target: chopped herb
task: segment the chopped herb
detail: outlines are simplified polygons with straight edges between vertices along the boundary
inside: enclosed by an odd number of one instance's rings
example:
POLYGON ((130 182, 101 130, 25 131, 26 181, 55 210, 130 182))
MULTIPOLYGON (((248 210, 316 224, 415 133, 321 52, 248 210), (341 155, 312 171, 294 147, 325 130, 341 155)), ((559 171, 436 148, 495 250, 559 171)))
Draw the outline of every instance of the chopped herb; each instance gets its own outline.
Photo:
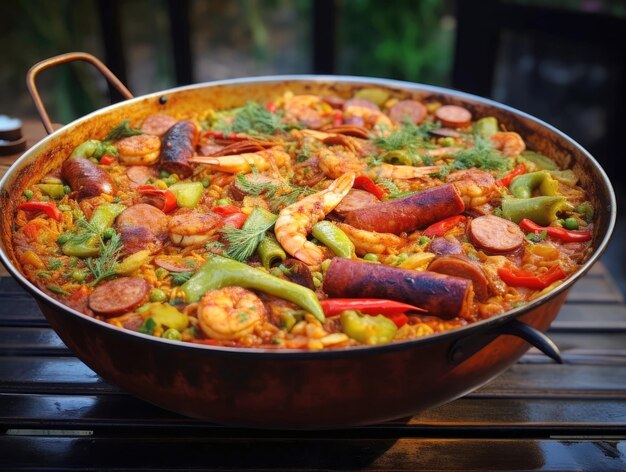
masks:
POLYGON ((237 315, 239 322, 243 323, 247 321, 248 319, 248 315, 245 313, 241 312, 237 314, 237 315))
POLYGON ((188 271, 190 272, 183 272, 173 273, 172 276, 172 284, 178 286, 183 284, 189 280, 194 273, 193 271, 188 271))
POLYGON ((538 243, 546 239, 547 235, 547 231, 543 230, 541 233, 537 234, 533 233, 529 233, 526 235, 526 239, 532 242, 538 243))
POLYGON ((271 112, 261 104, 254 102, 248 102, 246 105, 236 110, 234 119, 231 125, 227 125, 224 121, 214 128, 226 134, 234 132, 238 133, 240 132, 252 135, 272 135, 278 132, 283 132, 287 131, 287 126, 282 120, 282 114, 271 112))
POLYGON ((143 134, 142 130, 132 128, 130 127, 128 118, 119 124, 111 130, 104 140, 104 142, 111 142, 116 141, 123 138, 136 135, 143 134))
POLYGON ((157 326, 156 322, 150 317, 144 321, 138 329, 138 332, 151 335, 154 331, 157 326))
POLYGON ((237 176, 238 186, 241 190, 250 195, 257 196, 263 194, 267 200, 271 210, 275 212, 298 201, 302 197, 314 193, 313 190, 307 187, 302 187, 291 184, 279 184, 271 182, 254 182, 247 180, 244 175, 238 174, 237 176))
POLYGON ((50 272, 46 271, 40 271, 38 272, 37 273, 37 277, 44 279, 50 279, 51 277, 51 276, 50 272))
POLYGON ((394 182, 390 179, 381 179, 376 180, 376 183, 385 189, 388 193, 387 197, 390 199, 395 199, 405 197, 413 194, 418 192, 416 191, 401 191, 394 182))
POLYGON ((452 167, 459 170, 469 169, 473 167, 486 170, 507 170, 511 168, 511 161, 504 156, 498 151, 494 149, 490 141, 480 136, 475 137, 474 147, 462 150, 455 154, 455 158, 452 167))
POLYGON ((57 270, 64 266, 61 260, 54 258, 50 258, 48 262, 48 269, 51 270, 57 270))
POLYGON ((87 267, 93 275, 94 279, 91 283, 91 285, 96 285, 102 280, 116 274, 115 269, 119 259, 122 246, 119 233, 116 232, 109 240, 105 242, 100 237, 100 255, 96 258, 89 258, 84 261, 87 267))
POLYGON ((425 245, 429 243, 431 241, 429 237, 425 236, 420 236, 419 241, 418 239, 418 244, 421 245, 425 245))
POLYGON ((259 207, 255 207, 241 229, 226 227, 220 229, 224 238, 228 243, 228 248, 225 255, 242 262, 249 258, 254 252, 261 241, 265 238, 265 234, 275 223, 277 217, 268 211, 264 210, 259 207))
POLYGON ((221 253, 225 247, 223 243, 219 241, 210 241, 205 244, 205 249, 210 252, 217 252, 221 253))
POLYGON ((375 139, 374 142, 377 146, 388 151, 404 149, 414 151, 419 148, 434 148, 435 146, 429 141, 430 137, 429 132, 439 128, 441 125, 437 122, 427 122, 418 126, 407 118, 402 125, 387 136, 382 136, 375 139))
POLYGON ((67 296, 71 294, 59 286, 53 285, 49 285, 45 287, 52 292, 57 294, 67 296))

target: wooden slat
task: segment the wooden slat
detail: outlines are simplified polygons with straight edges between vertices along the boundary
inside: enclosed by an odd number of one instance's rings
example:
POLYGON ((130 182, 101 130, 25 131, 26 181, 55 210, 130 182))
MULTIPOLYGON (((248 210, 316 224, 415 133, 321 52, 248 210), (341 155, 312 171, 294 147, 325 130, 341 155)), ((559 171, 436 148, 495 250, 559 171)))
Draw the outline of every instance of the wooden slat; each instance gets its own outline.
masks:
POLYGON ((0 439, 0 465, 10 466, 15 471, 44 466, 50 469, 81 470, 141 468, 145 470, 162 470, 176 468, 211 470, 233 469, 240 470, 266 470, 270 469, 293 470, 345 470, 350 469, 391 470, 485 470, 485 464, 491 470, 546 470, 551 471, 582 470, 623 471, 625 440, 598 440, 466 439, 343 439, 339 438, 325 439, 322 432, 319 439, 291 439, 287 436, 250 439, 240 434, 236 437, 221 438, 199 437, 95 437, 5 436, 0 439))

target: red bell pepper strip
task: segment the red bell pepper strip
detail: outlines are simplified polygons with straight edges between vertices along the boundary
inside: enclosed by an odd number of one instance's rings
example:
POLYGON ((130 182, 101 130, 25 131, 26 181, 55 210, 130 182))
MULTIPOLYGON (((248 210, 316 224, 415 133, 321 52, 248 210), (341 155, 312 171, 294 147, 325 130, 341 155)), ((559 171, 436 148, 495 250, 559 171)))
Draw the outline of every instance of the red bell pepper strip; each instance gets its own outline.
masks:
POLYGON ((105 165, 109 165, 113 164, 116 160, 114 156, 109 154, 105 154, 107 155, 102 156, 99 162, 100 164, 105 165))
POLYGON ((343 124, 343 112, 340 110, 335 110, 333 116, 333 126, 339 126, 343 124))
POLYGON ((396 314, 392 314, 384 315, 384 316, 394 322, 394 324, 398 327, 396 328, 401 328, 403 326, 408 323, 409 319, 407 315, 403 313, 394 313, 396 314))
POLYGON ((523 219, 519 224, 521 229, 527 232, 538 234, 544 231, 551 237, 567 242, 582 242, 591 240, 593 236, 591 230, 568 230, 562 227, 550 226, 541 226, 528 219, 523 219))
POLYGON ((375 196, 381 201, 386 192, 381 187, 374 183, 372 179, 366 176, 361 175, 357 177, 356 176, 353 186, 355 188, 367 191, 375 196))
POLYGON ((245 213, 239 212, 235 213, 229 215, 224 218, 224 226, 228 226, 240 229, 243 225, 248 217, 245 213))
POLYGON ((447 232, 456 226, 460 223, 465 221, 466 217, 462 215, 457 215, 442 220, 429 226, 423 231, 422 235, 431 238, 435 236, 443 236, 447 232))
POLYGON ((160 209, 165 213, 167 213, 171 211, 177 207, 177 200, 175 195, 172 191, 165 189, 158 189, 152 185, 142 185, 136 188, 141 195, 151 197, 159 197, 163 199, 163 204, 160 209))
POLYGON ((62 213, 56 206, 53 202, 25 202, 20 204, 19 204, 17 208, 28 212, 42 212, 51 218, 57 221, 62 222, 62 213))
POLYGON ((527 172, 524 164, 519 164, 510 172, 500 179, 496 180, 497 184, 503 187, 508 187, 511 183, 514 178, 527 172))
POLYGON ((556 281, 565 278, 567 275, 558 264, 557 266, 551 268, 545 273, 538 275, 528 271, 523 270, 513 266, 498 268, 498 274, 501 279, 510 286, 519 287, 523 287, 536 290, 541 290, 547 287, 556 281))
POLYGON ((250 137, 243 134, 235 133, 228 133, 226 134, 219 131, 209 130, 202 133, 206 137, 212 137, 216 139, 219 139, 231 141, 238 141, 250 139, 250 137))
POLYGON ((347 310, 354 310, 359 311, 365 314, 378 315, 378 314, 389 315, 411 311, 425 312, 426 310, 415 306, 391 300, 383 299, 361 298, 329 298, 329 299, 319 301, 325 313, 328 317, 338 315, 347 310))
POLYGON ((224 205, 220 206, 215 206, 210 210, 218 214, 223 217, 226 217, 237 213, 241 213, 241 212, 240 208, 234 205, 224 205))

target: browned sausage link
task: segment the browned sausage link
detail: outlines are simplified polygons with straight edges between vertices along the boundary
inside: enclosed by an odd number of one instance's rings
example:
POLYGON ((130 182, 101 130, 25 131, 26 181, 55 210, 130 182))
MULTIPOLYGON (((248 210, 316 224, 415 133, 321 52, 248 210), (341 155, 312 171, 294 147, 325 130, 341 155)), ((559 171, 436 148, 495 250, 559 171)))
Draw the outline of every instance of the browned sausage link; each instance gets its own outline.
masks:
POLYGON ((422 228, 448 217, 460 214, 464 211, 465 206, 457 190, 450 183, 441 186, 429 189, 419 193, 402 198, 388 201, 369 207, 350 212, 345 214, 345 221, 352 226, 370 231, 398 234, 402 232, 408 232, 422 228))
POLYGON ((111 281, 100 284, 92 293, 89 298, 89 307, 95 312, 104 316, 111 316, 120 314, 131 311, 146 300, 149 290, 149 285, 145 280, 135 277, 123 277, 111 281))
POLYGON ((389 117, 395 124, 402 123, 407 119, 416 124, 423 122, 427 114, 427 109, 422 103, 414 100, 403 100, 393 105, 389 111, 389 117))
POLYGON ((323 291, 331 297, 340 298, 379 298, 400 301, 424 308, 430 315, 448 319, 458 316, 468 316, 471 311, 474 296, 471 280, 429 272, 421 272, 342 258, 333 258, 324 278, 323 291))
POLYGON ((437 109, 435 113, 436 118, 445 126, 456 128, 463 128, 468 126, 471 124, 472 116, 470 111, 465 108, 454 105, 444 105, 437 109))
POLYGON ((194 123, 186 120, 178 122, 167 131, 163 138, 161 149, 161 168, 171 173, 175 173, 182 178, 186 178, 192 175, 193 169, 192 165, 188 160, 193 156, 198 140, 198 131, 194 123))
POLYGON ((161 240, 167 239, 168 235, 168 216, 160 210, 153 206, 145 203, 140 203, 127 208, 118 217, 116 223, 118 230, 128 226, 133 227, 142 227, 147 229, 154 234, 155 237, 161 240))
POLYGON ((503 254, 513 252, 521 247, 525 238, 523 231, 515 223, 493 215, 487 215, 473 219, 468 226, 468 234, 470 239, 473 244, 489 253, 496 254, 503 254))
POLYGON ((116 187, 108 173, 87 159, 78 157, 68 159, 63 163, 62 170, 62 176, 68 183, 72 191, 76 192, 76 199, 79 200, 98 196, 104 193, 111 195, 115 193, 116 187))
POLYGON ((480 301, 485 301, 489 296, 489 284, 487 279, 480 266, 464 256, 458 255, 446 255, 435 258, 428 267, 429 271, 468 279, 472 281, 476 298, 480 301))

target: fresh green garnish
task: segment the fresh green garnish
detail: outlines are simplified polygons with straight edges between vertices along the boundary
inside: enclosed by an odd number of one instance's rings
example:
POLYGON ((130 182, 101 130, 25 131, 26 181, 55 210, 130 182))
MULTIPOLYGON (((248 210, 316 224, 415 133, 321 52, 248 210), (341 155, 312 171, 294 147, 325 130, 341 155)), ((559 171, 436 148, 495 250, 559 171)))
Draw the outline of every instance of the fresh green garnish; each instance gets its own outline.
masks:
POLYGON ((402 125, 387 136, 382 136, 375 139, 374 144, 383 149, 389 151, 405 149, 405 150, 414 151, 418 149, 429 148, 433 148, 436 146, 429 142, 430 137, 429 132, 440 128, 440 123, 436 122, 426 122, 420 125, 417 125, 407 118, 402 125))
POLYGON ((250 102, 235 111, 235 118, 230 126, 224 123, 219 123, 215 126, 215 130, 223 132, 225 134, 238 133, 240 132, 252 135, 272 135, 278 132, 283 132, 287 131, 288 127, 282 120, 282 114, 278 113, 273 113, 268 110, 262 104, 254 102, 250 102))
POLYGON ((486 170, 509 170, 511 167, 511 162, 497 150, 496 151, 490 141, 480 136, 475 137, 474 147, 457 152, 452 166, 454 169, 461 170, 468 169, 473 167, 486 170))
POLYGON ((248 259, 254 253, 259 243, 265 238, 265 232, 273 226, 277 218, 277 216, 259 207, 255 207, 243 226, 239 229, 231 227, 225 227, 221 229, 222 234, 224 238, 228 243, 228 248, 225 254, 238 261, 242 262, 248 259))
POLYGON ((69 292, 58 286, 54 285, 49 285, 45 287, 52 292, 57 294, 66 296, 69 295, 69 292))
POLYGON ((405 197, 413 194, 418 192, 416 191, 401 191, 394 182, 390 179, 384 179, 380 178, 375 182, 380 186, 384 188, 388 193, 387 197, 390 199, 395 199, 405 197))
POLYGON ((532 242, 538 243, 546 239, 547 235, 547 231, 545 230, 544 230, 540 232, 542 233, 537 234, 533 233, 529 233, 526 235, 526 239, 532 242))
POLYGON ((150 317, 144 321, 138 329, 138 332, 145 334, 152 334, 157 325, 155 321, 150 317))
POLYGON ((314 191, 307 187, 302 187, 291 184, 279 184, 272 182, 254 182, 247 180, 244 175, 239 174, 237 177, 237 186, 244 192, 250 195, 257 196, 263 194, 265 197, 272 211, 276 212, 286 206, 293 204, 302 197, 312 194, 314 191))
POLYGON ((111 142, 116 141, 123 138, 136 135, 143 134, 142 130, 132 128, 130 127, 128 118, 112 129, 103 141, 106 142, 111 142))
POLYGON ((48 262, 48 269, 51 270, 56 270, 60 269, 63 265, 62 261, 58 259, 54 258, 50 258, 48 262))
POLYGON ((96 285, 102 280, 116 274, 115 267, 117 265, 122 247, 120 236, 116 231, 113 236, 106 242, 100 237, 100 255, 96 258, 89 258, 84 261, 87 267, 93 275, 94 279, 91 283, 91 285, 96 285))
POLYGON ((181 272, 173 273, 172 276, 172 284, 178 286, 183 284, 189 280, 194 273, 193 271, 188 271, 190 272, 181 272))

